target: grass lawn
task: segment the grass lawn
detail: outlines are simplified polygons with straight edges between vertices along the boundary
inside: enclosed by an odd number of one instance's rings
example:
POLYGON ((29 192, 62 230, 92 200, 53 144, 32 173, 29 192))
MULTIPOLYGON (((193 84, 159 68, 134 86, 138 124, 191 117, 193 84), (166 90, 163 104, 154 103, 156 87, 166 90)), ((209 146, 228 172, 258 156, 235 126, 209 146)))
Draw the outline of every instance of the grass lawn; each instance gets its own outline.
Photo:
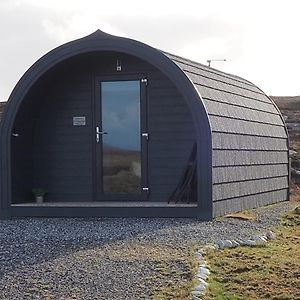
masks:
POLYGON ((207 259, 212 272, 209 281, 209 290, 204 300, 215 299, 219 300, 224 299, 230 300, 241 299, 275 299, 279 300, 288 299, 300 300, 300 215, 295 212, 291 212, 282 218, 281 225, 274 229, 277 235, 277 239, 268 243, 264 246, 256 247, 240 247, 233 249, 227 249, 219 251, 212 251, 208 252, 207 259))

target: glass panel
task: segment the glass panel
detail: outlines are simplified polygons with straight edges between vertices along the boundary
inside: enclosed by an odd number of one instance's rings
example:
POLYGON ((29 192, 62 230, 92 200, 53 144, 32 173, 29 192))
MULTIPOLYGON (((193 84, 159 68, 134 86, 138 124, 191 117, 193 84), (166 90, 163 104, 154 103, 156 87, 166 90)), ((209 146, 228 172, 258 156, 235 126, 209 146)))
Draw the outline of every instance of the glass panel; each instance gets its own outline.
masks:
POLYGON ((140 81, 115 81, 113 82, 101 82, 101 89, 102 113, 102 130, 108 134, 103 135, 103 192, 111 194, 134 193, 132 194, 141 193, 141 149, 140 110, 140 81))

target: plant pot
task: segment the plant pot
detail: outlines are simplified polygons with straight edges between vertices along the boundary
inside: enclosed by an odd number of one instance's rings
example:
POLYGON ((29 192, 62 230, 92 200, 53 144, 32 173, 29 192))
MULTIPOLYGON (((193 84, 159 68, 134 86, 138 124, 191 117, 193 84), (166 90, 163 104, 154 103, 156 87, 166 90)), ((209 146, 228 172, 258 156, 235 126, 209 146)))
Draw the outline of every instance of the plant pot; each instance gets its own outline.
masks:
POLYGON ((44 197, 42 196, 36 196, 36 203, 43 203, 44 201, 44 197))

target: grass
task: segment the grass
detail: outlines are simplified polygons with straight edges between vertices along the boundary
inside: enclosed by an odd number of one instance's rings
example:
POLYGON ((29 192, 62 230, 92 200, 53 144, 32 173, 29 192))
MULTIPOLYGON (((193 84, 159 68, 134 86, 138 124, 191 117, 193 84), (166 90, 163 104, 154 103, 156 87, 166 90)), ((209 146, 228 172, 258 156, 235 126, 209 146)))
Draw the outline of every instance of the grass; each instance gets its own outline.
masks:
POLYGON ((190 293, 192 288, 195 284, 194 275, 198 266, 196 261, 195 256, 196 247, 192 247, 189 254, 187 256, 184 261, 179 261, 174 263, 174 261, 166 261, 157 265, 155 269, 156 273, 157 279, 165 279, 162 281, 166 281, 166 278, 173 278, 169 281, 167 285, 157 289, 154 293, 153 300, 187 300, 192 299, 190 293), (177 262, 181 263, 185 263, 185 268, 174 269, 172 266, 176 265, 177 262), (174 278, 182 278, 181 281, 174 285, 174 278))
POLYGON ((208 262, 211 268, 212 273, 209 280, 209 291, 204 300, 215 299, 219 300, 268 299, 278 300, 291 299, 300 299, 300 215, 294 212, 290 212, 282 218, 281 225, 274 229, 277 235, 277 239, 268 243, 264 246, 260 247, 241 247, 234 249, 227 249, 220 251, 212 251, 208 252, 208 262))

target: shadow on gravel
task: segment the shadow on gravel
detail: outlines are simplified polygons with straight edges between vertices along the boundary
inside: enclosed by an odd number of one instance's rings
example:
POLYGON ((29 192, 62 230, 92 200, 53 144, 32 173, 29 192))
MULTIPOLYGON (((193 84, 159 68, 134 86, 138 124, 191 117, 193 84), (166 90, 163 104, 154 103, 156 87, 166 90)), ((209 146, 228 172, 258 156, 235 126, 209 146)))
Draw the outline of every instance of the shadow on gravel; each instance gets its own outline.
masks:
POLYGON ((49 219, 31 218, 21 218, 10 220, 0 220, 0 279, 7 272, 15 271, 20 265, 25 266, 30 266, 53 260, 61 256, 67 256, 75 252, 82 250, 87 250, 102 247, 107 244, 119 241, 146 239, 160 235, 165 229, 176 230, 181 227, 185 227, 196 226, 203 223, 194 219, 147 219, 143 218, 125 219, 97 219, 93 218, 89 219, 65 219, 53 218, 49 219))

